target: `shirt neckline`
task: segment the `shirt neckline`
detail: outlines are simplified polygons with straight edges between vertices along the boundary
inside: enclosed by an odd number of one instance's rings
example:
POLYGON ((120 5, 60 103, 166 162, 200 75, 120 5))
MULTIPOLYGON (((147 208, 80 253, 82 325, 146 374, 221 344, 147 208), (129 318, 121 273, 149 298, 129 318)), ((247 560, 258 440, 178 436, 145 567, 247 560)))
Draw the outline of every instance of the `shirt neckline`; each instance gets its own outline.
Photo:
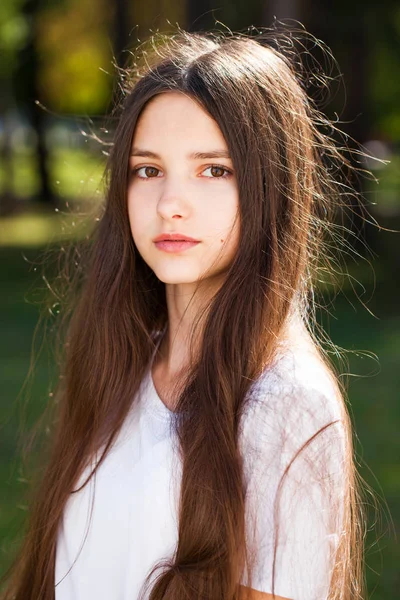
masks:
POLYGON ((158 338, 148 367, 145 376, 146 391, 147 391, 145 403, 145 409, 149 411, 154 416, 163 421, 170 421, 175 412, 168 408, 160 397, 155 387, 152 372, 152 367, 155 356, 166 329, 166 325, 163 330, 156 333, 158 338))

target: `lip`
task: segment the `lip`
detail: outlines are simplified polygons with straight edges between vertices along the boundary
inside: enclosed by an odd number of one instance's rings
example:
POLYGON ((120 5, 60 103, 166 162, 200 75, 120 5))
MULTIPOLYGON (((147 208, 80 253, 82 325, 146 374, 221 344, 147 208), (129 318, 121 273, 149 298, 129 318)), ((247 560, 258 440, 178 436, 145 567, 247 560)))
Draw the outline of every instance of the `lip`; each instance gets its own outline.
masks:
POLYGON ((199 240, 197 240, 191 237, 178 233, 165 233, 160 235, 153 239, 153 242, 162 242, 166 241, 171 242, 175 241, 186 242, 194 242, 199 243, 199 240))
POLYGON ((155 243, 156 247, 160 250, 169 253, 178 253, 189 249, 198 245, 200 242, 196 241, 178 240, 173 241, 169 241, 165 239, 155 243))

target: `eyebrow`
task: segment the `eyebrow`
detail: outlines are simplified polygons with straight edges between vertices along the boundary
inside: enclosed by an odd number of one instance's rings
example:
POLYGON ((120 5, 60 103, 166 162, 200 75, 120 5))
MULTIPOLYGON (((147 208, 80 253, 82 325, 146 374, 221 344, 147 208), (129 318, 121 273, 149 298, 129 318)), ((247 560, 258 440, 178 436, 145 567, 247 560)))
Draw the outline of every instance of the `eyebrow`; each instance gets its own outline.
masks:
MULTIPOLYGON (((191 152, 186 158, 194 160, 199 159, 222 158, 231 159, 228 151, 224 150, 213 150, 215 151, 199 152, 191 152)), ((157 159, 160 160, 161 158, 159 155, 151 151, 137 148, 133 148, 130 155, 157 159)))

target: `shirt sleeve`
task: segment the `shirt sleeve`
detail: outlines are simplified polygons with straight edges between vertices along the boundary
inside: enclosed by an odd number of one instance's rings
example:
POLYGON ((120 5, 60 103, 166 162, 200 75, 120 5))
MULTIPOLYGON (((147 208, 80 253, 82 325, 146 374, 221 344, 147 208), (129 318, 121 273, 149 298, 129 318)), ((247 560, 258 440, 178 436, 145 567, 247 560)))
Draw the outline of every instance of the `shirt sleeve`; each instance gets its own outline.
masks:
MULTIPOLYGON (((330 579, 341 534, 345 485, 344 465, 345 453, 345 430, 339 401, 334 394, 303 383, 277 393, 266 392, 262 394, 246 423, 244 446, 244 465, 246 484, 246 532, 248 547, 255 562, 251 587, 257 590, 295 600, 325 600, 328 596, 330 579), (272 584, 274 574, 274 590, 272 584)), ((249 586, 246 569, 240 583, 249 586)))

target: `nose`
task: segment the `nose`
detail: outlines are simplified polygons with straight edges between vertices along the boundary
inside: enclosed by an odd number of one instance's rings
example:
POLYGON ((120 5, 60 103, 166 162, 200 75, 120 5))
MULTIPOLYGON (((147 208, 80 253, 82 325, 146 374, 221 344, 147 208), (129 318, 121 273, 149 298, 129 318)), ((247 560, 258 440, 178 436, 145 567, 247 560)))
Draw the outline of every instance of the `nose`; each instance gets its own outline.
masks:
POLYGON ((183 218, 187 217, 190 211, 190 203, 188 200, 189 189, 181 183, 183 182, 175 180, 166 181, 162 189, 157 205, 157 213, 165 220, 173 218, 183 218))

